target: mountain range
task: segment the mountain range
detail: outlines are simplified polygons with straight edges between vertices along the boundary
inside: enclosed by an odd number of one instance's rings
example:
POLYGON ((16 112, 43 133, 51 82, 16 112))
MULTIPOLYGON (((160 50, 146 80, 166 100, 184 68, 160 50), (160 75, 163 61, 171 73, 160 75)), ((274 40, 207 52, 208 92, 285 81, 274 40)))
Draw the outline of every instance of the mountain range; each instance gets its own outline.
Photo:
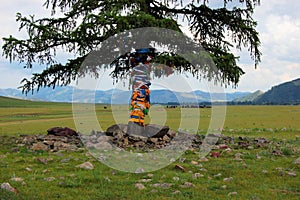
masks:
MULTIPOLYGON (((253 93, 247 92, 242 92, 226 93, 226 97, 221 93, 211 93, 198 90, 190 92, 179 92, 163 89, 165 90, 151 90, 151 102, 164 104, 173 103, 192 103, 211 102, 213 96, 213 101, 222 102, 226 101, 230 104, 251 104, 274 105, 278 104, 285 105, 285 104, 300 105, 300 78, 298 79, 280 84, 273 87, 269 90, 265 92, 259 90, 253 93)), ((117 89, 105 90, 95 90, 97 91, 79 89, 69 86, 64 87, 58 87, 53 90, 52 88, 42 88, 36 93, 25 96, 20 90, 14 89, 0 89, 0 96, 43 101, 60 102, 78 102, 93 103, 116 104, 128 104, 131 94, 130 90, 125 91, 117 89)))
POLYGON ((300 78, 274 86, 269 90, 266 92, 258 91, 236 99, 233 102, 240 104, 249 104, 270 105, 300 105, 300 78))
MULTIPOLYGON (((52 88, 42 88, 36 93, 25 96, 20 90, 14 89, 0 89, 0 96, 34 100, 42 101, 61 102, 83 102, 87 103, 122 104, 128 104, 131 94, 130 90, 126 91, 122 90, 114 89, 104 91, 102 90, 98 90, 94 91, 90 90, 77 89, 70 86, 64 87, 58 87, 53 90, 52 88)), ((225 95, 221 93, 211 93, 198 90, 191 92, 177 92, 169 90, 164 89, 162 90, 151 90, 151 103, 157 103, 166 104, 171 102, 174 103, 190 103, 211 102, 211 96, 213 96, 214 101, 230 101, 244 96, 250 94, 249 92, 241 92, 227 93, 225 98, 225 95)))

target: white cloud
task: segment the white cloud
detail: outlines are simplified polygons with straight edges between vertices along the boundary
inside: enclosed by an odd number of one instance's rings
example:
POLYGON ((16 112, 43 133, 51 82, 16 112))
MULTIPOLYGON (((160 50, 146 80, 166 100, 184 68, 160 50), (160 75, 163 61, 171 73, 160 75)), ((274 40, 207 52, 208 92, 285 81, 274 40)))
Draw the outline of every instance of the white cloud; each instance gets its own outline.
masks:
POLYGON ((271 15, 267 17, 265 24, 265 28, 264 32, 262 32, 261 36, 263 51, 265 55, 274 57, 279 58, 282 60, 300 60, 300 37, 299 39, 300 31, 300 18, 293 18, 287 15, 280 16, 276 15, 271 15))
POLYGON ((30 78, 31 70, 29 70, 22 68, 22 67, 15 63, 9 65, 6 63, 0 62, 0 88, 12 88, 17 89, 20 85, 21 87, 20 82, 23 78, 30 78))
POLYGON ((270 0, 266 1, 262 1, 260 6, 255 9, 254 19, 258 21, 258 29, 260 36, 261 43, 262 61, 256 70, 253 65, 249 65, 249 59, 247 53, 241 53, 241 65, 246 73, 242 77, 238 87, 239 91, 269 90, 272 86, 295 79, 300 77, 300 37, 299 39, 300 31, 300 15, 299 11, 300 7, 300 3, 295 1, 289 0, 284 1, 280 0, 270 0))

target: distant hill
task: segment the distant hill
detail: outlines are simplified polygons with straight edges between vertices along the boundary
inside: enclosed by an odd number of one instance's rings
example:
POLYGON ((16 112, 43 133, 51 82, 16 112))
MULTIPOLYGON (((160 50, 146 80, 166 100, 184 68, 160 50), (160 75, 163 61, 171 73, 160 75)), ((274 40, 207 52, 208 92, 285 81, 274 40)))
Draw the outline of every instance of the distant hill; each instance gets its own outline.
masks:
POLYGON ((279 104, 283 105, 288 104, 295 104, 300 105, 300 78, 295 80, 278 85, 273 87, 269 90, 263 94, 257 97, 253 102, 256 104, 279 104))
MULTIPOLYGON (((41 88, 38 93, 30 94, 26 96, 22 94, 20 90, 12 89, 0 89, 0 96, 4 96, 18 98, 34 100, 56 102, 73 102, 71 101, 80 102, 92 103, 121 104, 128 104, 131 95, 131 91, 125 91, 116 89, 106 90, 107 91, 99 90, 95 91, 89 90, 82 90, 76 89, 76 96, 73 101, 73 92, 74 88, 70 86, 65 87, 58 87, 54 90, 51 88, 41 88), (91 95, 95 97, 94 99, 90 99, 91 95)), ((211 94, 208 92, 204 92, 199 90, 191 92, 175 92, 168 90, 151 90, 151 102, 154 103, 182 102, 186 103, 190 103, 211 102, 211 96, 213 96, 215 101, 231 101, 235 99, 249 94, 249 92, 243 92, 227 93, 225 100, 223 94, 216 94, 218 93, 211 94)))
POLYGON ((240 97, 241 98, 234 99, 234 102, 251 102, 255 101, 258 97, 264 94, 264 92, 260 90, 257 90, 256 92, 248 94, 248 95, 240 97))
POLYGON ((52 102, 36 101, 21 99, 17 98, 7 97, 0 96, 0 108, 3 107, 24 107, 22 108, 26 107, 27 108, 41 106, 58 105, 58 104, 63 106, 67 105, 71 105, 68 103, 58 103, 52 102))
MULTIPOLYGON (((177 102, 188 103, 192 103, 211 102, 211 95, 215 98, 212 100, 221 102, 226 101, 230 104, 252 104, 271 105, 275 104, 288 105, 295 104, 300 105, 300 78, 295 80, 278 85, 273 87, 268 91, 264 93, 259 90, 253 93, 247 92, 242 92, 226 93, 226 99, 224 99, 224 94, 213 93, 213 94, 199 90, 191 92, 176 92, 168 90, 151 90, 151 103, 157 103, 166 104, 170 102, 179 103, 177 102)), ((76 98, 73 99, 73 93, 74 87, 67 86, 65 87, 58 87, 53 90, 52 88, 41 88, 38 93, 30 94, 27 96, 23 95, 20 90, 14 89, 0 89, 0 96, 10 97, 22 99, 27 99, 37 101, 60 102, 84 102, 88 103, 121 104, 128 104, 131 95, 131 91, 125 91, 116 89, 106 90, 107 91, 99 90, 95 91, 89 90, 80 90, 76 89, 76 98)))

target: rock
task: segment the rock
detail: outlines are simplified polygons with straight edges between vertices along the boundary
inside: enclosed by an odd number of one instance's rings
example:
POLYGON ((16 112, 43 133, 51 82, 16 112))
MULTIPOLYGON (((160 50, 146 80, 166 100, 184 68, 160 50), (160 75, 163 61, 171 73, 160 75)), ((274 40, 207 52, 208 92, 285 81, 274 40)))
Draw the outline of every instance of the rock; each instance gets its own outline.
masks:
POLYGON ((182 192, 178 190, 175 190, 172 194, 174 195, 179 194, 182 192))
POLYGON ((285 173, 283 171, 279 171, 278 174, 280 176, 284 176, 285 173))
POLYGON ((203 172, 207 172, 208 170, 204 168, 200 168, 199 171, 203 172))
POLYGON ((47 164, 49 162, 45 159, 41 158, 37 158, 37 161, 41 162, 39 163, 47 164))
POLYGON ((112 175, 116 175, 117 172, 115 170, 111 170, 110 173, 112 175))
POLYGON ((152 187, 156 187, 165 189, 169 189, 173 184, 169 183, 158 183, 154 184, 151 184, 152 187))
POLYGON ((300 166, 300 157, 294 161, 294 164, 299 164, 300 166))
POLYGON ((194 184, 190 182, 185 182, 184 184, 179 186, 179 187, 184 188, 189 188, 194 187, 194 184))
POLYGON ((156 144, 158 142, 158 138, 148 138, 148 142, 150 142, 154 144, 156 144))
POLYGON ((223 189, 227 189, 227 185, 222 185, 221 188, 223 189))
POLYGON ((147 142, 148 138, 143 136, 133 135, 135 136, 132 135, 128 137, 129 141, 132 142, 138 142, 142 141, 143 142, 147 142))
POLYGON ((11 152, 19 152, 19 148, 17 147, 13 147, 15 148, 11 148, 11 152))
POLYGON ((46 151, 50 148, 48 148, 48 145, 47 145, 42 142, 36 142, 38 143, 34 143, 31 148, 31 150, 35 151, 39 150, 46 151))
POLYGON ((265 138, 261 137, 257 138, 256 139, 255 137, 254 142, 258 144, 262 144, 269 143, 269 140, 265 138))
POLYGON ((229 195, 227 196, 231 196, 239 194, 236 192, 231 192, 227 194, 229 195))
POLYGON ((139 182, 148 183, 146 182, 151 182, 153 180, 151 179, 143 179, 139 180, 139 182))
POLYGON ((1 184, 1 189, 15 193, 18 193, 17 189, 13 188, 9 183, 5 182, 1 184))
POLYGON ((78 136, 78 133, 74 130, 70 128, 66 127, 62 128, 63 127, 54 127, 52 128, 51 128, 47 130, 48 134, 48 135, 63 136, 67 137, 74 136, 78 136))
POLYGON ((29 172, 33 171, 32 170, 31 168, 27 167, 24 169, 29 172))
POLYGON ((199 159, 199 162, 208 162, 209 160, 207 158, 203 157, 199 159))
POLYGON ((147 137, 147 133, 145 131, 145 127, 133 122, 129 122, 128 125, 127 131, 126 133, 131 136, 136 136, 136 137, 140 136, 147 137))
POLYGON ((224 135, 220 133, 210 133, 205 137, 213 137, 220 138, 224 137, 224 135))
POLYGON ((146 144, 144 143, 146 142, 140 141, 136 142, 133 144, 134 147, 141 148, 145 147, 146 144))
POLYGON ((211 157, 217 158, 221 156, 222 155, 218 152, 211 152, 211 157))
POLYGON ((281 150, 275 150, 271 152, 273 153, 271 154, 278 156, 282 156, 283 154, 281 150))
POLYGON ((245 168, 247 168, 248 167, 246 163, 244 163, 241 165, 245 168))
POLYGON ((54 177, 48 177, 43 179, 46 181, 51 182, 57 179, 54 177))
POLYGON ((238 161, 242 161, 243 159, 240 157, 244 154, 238 153, 236 153, 235 156, 234 160, 238 161))
POLYGON ((217 147, 219 147, 219 149, 227 149, 229 147, 225 144, 221 144, 217 147))
POLYGON ((97 140, 98 143, 104 142, 108 142, 113 140, 115 138, 111 136, 109 136, 104 135, 97 138, 97 140))
POLYGON ((254 149, 254 147, 250 145, 250 146, 247 147, 247 149, 252 150, 254 149))
POLYGON ((172 138, 176 137, 177 133, 177 132, 173 130, 169 130, 167 133, 167 137, 168 135, 171 139, 172 138))
POLYGON ((231 177, 227 178, 224 178, 223 181, 226 182, 230 182, 234 179, 231 177))
POLYGON ((105 177, 104 180, 108 182, 111 182, 111 179, 107 177, 105 177))
POLYGON ((178 170, 185 172, 187 170, 185 168, 180 165, 176 164, 178 165, 175 165, 175 169, 178 170))
POLYGON ((288 128, 284 127, 280 130, 282 131, 286 131, 287 129, 288 128))
POLYGON ((119 138, 123 137, 126 132, 127 134, 128 126, 127 124, 116 124, 114 125, 113 125, 108 128, 107 127, 106 134, 106 135, 115 137, 117 136, 119 138))
POLYGON ((292 177, 296 177, 298 175, 296 173, 292 172, 288 172, 287 175, 292 177))
POLYGON ((144 169, 140 167, 136 169, 135 173, 144 173, 144 169))
POLYGON ((200 164, 196 161, 193 161, 193 160, 189 163, 193 165, 197 165, 200 164))
POLYGON ((105 150, 109 150, 113 149, 112 143, 111 145, 110 142, 101 142, 94 145, 96 146, 93 146, 97 149, 105 150))
POLYGON ((18 177, 14 177, 9 180, 17 182, 21 182, 25 179, 18 177))
POLYGON ((53 147, 55 150, 76 150, 77 147, 76 146, 69 143, 64 142, 60 141, 56 141, 58 142, 54 142, 53 147))
POLYGON ((168 142, 170 141, 170 138, 166 135, 164 135, 162 139, 163 141, 168 142))
POLYGON ((87 162, 83 163, 79 165, 75 166, 78 168, 89 170, 93 170, 94 168, 93 164, 90 162, 87 162))
POLYGON ((145 133, 147 136, 148 137, 162 138, 166 135, 168 134, 169 128, 168 126, 164 126, 152 124, 150 124, 145 127, 145 133))
POLYGON ((141 183, 136 183, 135 185, 135 189, 136 188, 140 190, 146 189, 146 187, 141 183))
POLYGON ((196 178, 195 179, 200 177, 204 177, 205 176, 200 173, 196 173, 192 175, 192 178, 196 178))

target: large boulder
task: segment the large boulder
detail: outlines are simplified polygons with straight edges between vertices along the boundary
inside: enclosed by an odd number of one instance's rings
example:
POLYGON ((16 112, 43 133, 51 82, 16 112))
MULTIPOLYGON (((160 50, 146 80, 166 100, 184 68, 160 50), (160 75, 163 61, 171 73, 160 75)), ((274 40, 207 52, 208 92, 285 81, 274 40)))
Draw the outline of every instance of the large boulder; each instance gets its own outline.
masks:
POLYGON ((48 135, 62 136, 66 137, 73 136, 78 136, 78 133, 74 130, 70 128, 66 127, 62 128, 64 127, 54 127, 47 130, 48 135))
POLYGON ((167 135, 168 131, 169 131, 169 127, 167 126, 158 125, 154 124, 150 124, 145 127, 145 135, 147 135, 147 137, 162 138, 166 135, 167 135))

